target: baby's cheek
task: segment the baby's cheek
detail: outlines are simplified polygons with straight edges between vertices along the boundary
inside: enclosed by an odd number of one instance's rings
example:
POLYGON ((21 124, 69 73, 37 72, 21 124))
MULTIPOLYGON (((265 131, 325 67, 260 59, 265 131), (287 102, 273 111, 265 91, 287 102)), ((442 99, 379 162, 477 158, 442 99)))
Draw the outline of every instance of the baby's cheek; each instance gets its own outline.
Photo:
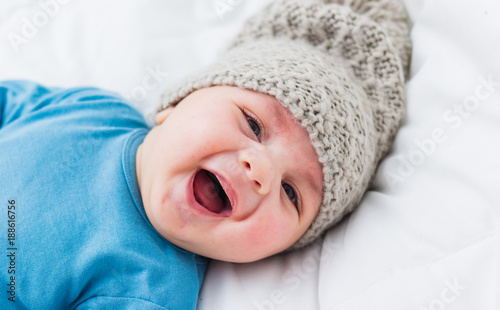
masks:
POLYGON ((286 242, 291 233, 291 226, 285 221, 274 218, 263 218, 255 222, 257 223, 247 230, 247 234, 246 239, 250 247, 264 251, 274 251, 279 248, 283 247, 284 242, 286 242))

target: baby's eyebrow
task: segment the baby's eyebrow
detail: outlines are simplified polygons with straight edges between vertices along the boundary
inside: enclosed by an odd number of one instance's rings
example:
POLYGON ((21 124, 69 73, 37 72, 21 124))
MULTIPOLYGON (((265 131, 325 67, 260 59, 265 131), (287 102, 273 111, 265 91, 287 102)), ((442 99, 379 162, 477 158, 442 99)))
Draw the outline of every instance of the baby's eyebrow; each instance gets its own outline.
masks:
MULTIPOLYGON (((282 109, 280 108, 285 106, 282 105, 282 104, 276 101, 269 102, 269 104, 266 104, 266 108, 270 114, 274 116, 276 124, 279 124, 278 131, 287 131, 289 128, 289 124, 288 124, 282 109)), ((287 111, 284 113, 288 113, 287 111)))
POLYGON ((318 188, 315 184, 312 175, 309 173, 305 173, 305 177, 304 177, 307 184, 313 191, 314 195, 317 197, 322 197, 323 195, 323 188, 321 187, 318 188))

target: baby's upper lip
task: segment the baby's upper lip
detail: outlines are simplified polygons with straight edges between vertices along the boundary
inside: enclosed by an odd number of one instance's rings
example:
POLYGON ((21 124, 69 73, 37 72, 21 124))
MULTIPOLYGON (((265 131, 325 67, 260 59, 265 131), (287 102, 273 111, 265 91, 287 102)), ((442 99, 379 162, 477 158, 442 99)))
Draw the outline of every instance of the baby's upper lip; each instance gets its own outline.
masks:
POLYGON ((231 184, 228 180, 228 178, 227 178, 220 173, 212 170, 206 170, 208 171, 216 176, 225 193, 229 200, 232 209, 231 212, 232 215, 235 211, 238 199, 237 196, 236 192, 231 184))

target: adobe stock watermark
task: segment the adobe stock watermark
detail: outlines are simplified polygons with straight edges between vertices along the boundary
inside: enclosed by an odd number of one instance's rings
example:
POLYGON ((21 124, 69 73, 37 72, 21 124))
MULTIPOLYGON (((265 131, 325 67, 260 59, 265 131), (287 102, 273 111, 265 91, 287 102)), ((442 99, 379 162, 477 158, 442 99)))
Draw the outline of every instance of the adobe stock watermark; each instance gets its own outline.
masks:
POLYGON ((8 33, 7 37, 12 47, 17 54, 21 45, 25 45, 38 34, 40 30, 48 25, 51 19, 58 15, 62 6, 67 4, 73 0, 43 0, 38 2, 39 9, 34 13, 32 14, 31 18, 23 17, 20 32, 18 33, 12 31, 8 33))
MULTIPOLYGON (((96 132, 83 136, 73 144, 68 144, 64 146, 64 151, 61 152, 60 160, 55 162, 54 163, 56 169, 75 169, 84 164, 84 160, 88 155, 97 153, 102 144, 104 132, 100 131, 96 131, 96 132)), ((145 74, 142 78, 140 84, 133 87, 129 93, 124 95, 124 97, 137 107, 145 101, 148 93, 158 88, 164 80, 169 74, 163 71, 158 65, 154 67, 148 66, 145 74)))
POLYGON ((214 9, 218 17, 221 19, 227 14, 232 11, 239 5, 244 1, 242 0, 212 0, 214 9))
POLYGON ((447 307, 449 305, 456 301, 457 299, 462 293, 465 289, 467 288, 459 283, 457 278, 454 278, 453 281, 446 279, 444 281, 444 286, 440 293, 440 295, 429 302, 428 305, 419 308, 419 310, 445 310, 447 307))
POLYGON ((95 131, 95 132, 83 135, 72 144, 65 144, 59 154, 59 160, 53 162, 54 168, 58 171, 66 169, 71 171, 81 167, 86 164, 85 160, 90 154, 94 154, 98 152, 106 133, 99 131, 95 131))
POLYGON ((158 64, 154 68, 150 66, 146 67, 146 72, 142 78, 140 84, 136 85, 127 93, 123 96, 127 99, 134 105, 137 107, 144 103, 147 98, 148 93, 152 92, 162 85, 165 79, 169 76, 168 72, 162 70, 158 64))
POLYGON ((399 184, 403 183, 415 172, 416 168, 424 164, 427 159, 435 153, 439 145, 445 142, 448 137, 447 133, 452 129, 456 131, 472 114, 478 110, 482 102, 487 101, 500 85, 500 83, 494 80, 491 74, 486 79, 482 77, 478 78, 479 82, 475 88, 473 94, 467 96, 460 102, 453 104, 453 107, 447 110, 443 113, 442 118, 447 127, 436 127, 431 133, 429 137, 420 140, 415 138, 413 147, 407 152, 396 156, 398 163, 397 172, 385 171, 384 176, 392 188, 399 184))
POLYGON ((326 261, 340 248, 340 244, 333 242, 323 242, 323 239, 318 239, 310 246, 320 244, 311 255, 309 255, 297 264, 294 265, 285 272, 282 277, 282 282, 287 285, 284 289, 274 289, 269 293, 268 298, 259 301, 255 299, 252 304, 258 310, 275 310, 277 306, 283 305, 291 295, 301 287, 304 281, 311 277, 318 270, 320 263, 326 261))

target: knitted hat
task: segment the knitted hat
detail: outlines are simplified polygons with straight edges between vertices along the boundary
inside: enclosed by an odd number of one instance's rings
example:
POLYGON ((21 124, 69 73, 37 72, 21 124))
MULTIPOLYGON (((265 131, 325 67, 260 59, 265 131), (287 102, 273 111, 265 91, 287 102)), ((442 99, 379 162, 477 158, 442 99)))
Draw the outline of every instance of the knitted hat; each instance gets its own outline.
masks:
POLYGON ((307 131, 323 168, 323 199, 318 214, 306 232, 290 249, 296 249, 310 243, 358 205, 374 174, 378 163, 390 148, 403 116, 405 104, 405 79, 408 71, 411 48, 409 37, 409 21, 403 5, 397 0, 359 0, 331 1, 279 0, 271 3, 248 21, 219 61, 201 72, 189 77, 175 88, 164 93, 160 110, 178 103, 193 91, 210 86, 221 85, 235 86, 274 96, 299 122, 307 131))

